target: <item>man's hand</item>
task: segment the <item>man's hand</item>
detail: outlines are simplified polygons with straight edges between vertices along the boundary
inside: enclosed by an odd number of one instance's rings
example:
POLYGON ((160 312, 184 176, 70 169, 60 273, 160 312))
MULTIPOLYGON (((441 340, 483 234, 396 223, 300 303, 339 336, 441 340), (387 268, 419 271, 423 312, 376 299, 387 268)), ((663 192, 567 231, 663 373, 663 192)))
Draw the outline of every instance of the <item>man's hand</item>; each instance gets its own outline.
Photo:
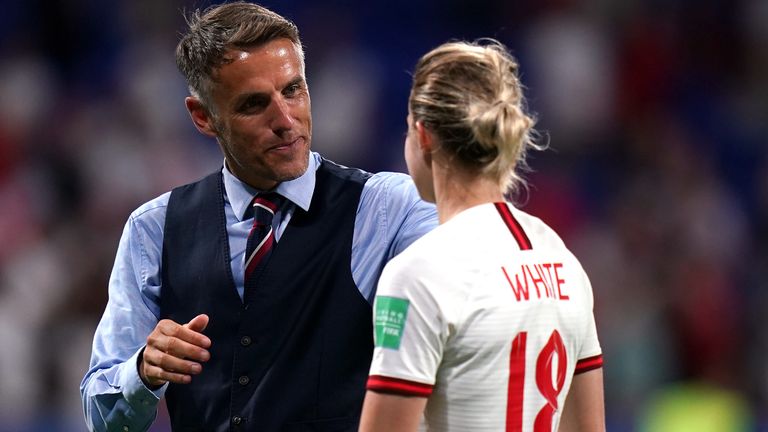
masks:
POLYGON ((209 317, 201 313, 186 324, 182 325, 167 319, 161 320, 147 338, 147 344, 143 352, 139 367, 139 373, 142 380, 151 388, 157 388, 168 382, 183 384, 191 383, 192 375, 199 374, 202 370, 201 362, 206 362, 211 357, 207 349, 212 345, 209 338, 201 333, 206 327, 209 321, 209 317))

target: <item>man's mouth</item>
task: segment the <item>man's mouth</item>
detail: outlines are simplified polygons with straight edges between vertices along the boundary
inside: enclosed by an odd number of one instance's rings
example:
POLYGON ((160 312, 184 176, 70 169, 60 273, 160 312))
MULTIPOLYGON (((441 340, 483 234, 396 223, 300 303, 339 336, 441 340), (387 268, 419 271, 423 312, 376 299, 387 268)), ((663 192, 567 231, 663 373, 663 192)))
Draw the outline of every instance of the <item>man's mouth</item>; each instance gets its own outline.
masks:
POLYGON ((298 137, 291 140, 287 140, 277 144, 269 148, 269 151, 283 151, 290 150, 294 148, 302 142, 303 137, 298 137))

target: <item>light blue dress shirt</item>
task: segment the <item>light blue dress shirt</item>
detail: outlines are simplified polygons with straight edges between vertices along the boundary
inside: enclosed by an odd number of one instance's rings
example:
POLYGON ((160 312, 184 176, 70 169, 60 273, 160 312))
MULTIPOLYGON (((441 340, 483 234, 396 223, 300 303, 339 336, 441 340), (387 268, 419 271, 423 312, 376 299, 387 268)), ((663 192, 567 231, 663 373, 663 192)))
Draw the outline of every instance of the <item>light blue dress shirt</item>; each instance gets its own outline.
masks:
MULTIPOLYGON (((161 261, 164 223, 170 191, 144 204, 131 214, 123 231, 109 283, 109 301, 95 334, 90 365, 80 387, 87 425, 91 431, 140 431, 148 429, 156 415, 158 402, 168 386, 152 391, 143 384, 137 370, 138 355, 160 318, 161 261)), ((410 177, 400 173, 379 173, 373 175, 364 185, 356 214, 350 264, 353 278, 362 295, 371 303, 375 294, 375 286, 385 263, 438 224, 435 206, 421 200, 410 177)), ((231 256, 231 265, 236 287, 242 299, 244 255, 247 237, 253 221, 243 218, 252 199, 259 191, 240 181, 224 167, 225 211, 231 256)), ((308 170, 299 178, 279 185, 276 190, 288 200, 278 211, 274 220, 277 242, 288 224, 296 206, 308 211, 314 191, 316 171, 322 160, 317 153, 310 153, 308 170)))

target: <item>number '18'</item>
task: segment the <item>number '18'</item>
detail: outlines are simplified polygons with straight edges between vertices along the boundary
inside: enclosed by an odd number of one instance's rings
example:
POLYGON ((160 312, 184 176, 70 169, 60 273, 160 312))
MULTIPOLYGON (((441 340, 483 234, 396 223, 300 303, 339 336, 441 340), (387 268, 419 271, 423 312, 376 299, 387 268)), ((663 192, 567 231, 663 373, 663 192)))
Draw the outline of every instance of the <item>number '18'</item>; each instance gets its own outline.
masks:
MULTIPOLYGON (((566 373, 567 357, 565 346, 558 331, 554 330, 549 339, 538 355, 536 363, 536 384, 539 391, 546 401, 536 416, 533 426, 533 432, 551 432, 553 418, 558 408, 557 398, 563 388, 566 373), (553 370, 555 356, 557 359, 556 370, 553 370)), ((525 383, 525 370, 526 364, 525 357, 527 337, 527 332, 519 332, 513 340, 510 354, 506 425, 506 432, 523 432, 523 403, 525 383)))

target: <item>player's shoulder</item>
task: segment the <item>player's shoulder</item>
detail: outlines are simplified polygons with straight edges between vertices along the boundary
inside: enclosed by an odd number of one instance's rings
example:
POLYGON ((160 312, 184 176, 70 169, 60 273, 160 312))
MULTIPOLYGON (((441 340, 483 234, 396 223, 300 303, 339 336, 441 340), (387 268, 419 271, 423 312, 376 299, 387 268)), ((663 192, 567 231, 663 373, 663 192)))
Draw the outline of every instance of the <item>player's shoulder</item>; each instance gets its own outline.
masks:
POLYGON ((445 224, 437 226, 433 229, 411 243, 408 247, 390 260, 387 265, 389 271, 406 272, 420 272, 424 274, 430 273, 434 271, 439 272, 450 260, 452 244, 448 235, 449 227, 445 224))
POLYGON ((518 208, 513 206, 509 206, 513 215, 529 238, 534 247, 553 249, 567 248, 564 242, 558 233, 544 221, 538 217, 518 208))
POLYGON ((434 229, 415 241, 403 251, 388 262, 383 270, 378 287, 378 294, 401 296, 422 303, 453 301, 457 298, 463 298, 466 294, 461 283, 462 278, 457 276, 462 273, 462 267, 456 264, 460 262, 448 236, 449 226, 444 224, 438 226, 434 229))
POLYGON ((579 260, 566 244, 562 238, 556 231, 540 218, 510 205, 512 213, 523 229, 530 240, 534 250, 544 251, 548 253, 553 252, 559 254, 578 266, 583 274, 584 270, 579 260))
POLYGON ((478 238, 470 231, 478 225, 478 219, 472 215, 468 215, 463 212, 455 217, 439 225, 416 240, 395 258, 403 265, 422 269, 435 268, 445 268, 445 266, 458 261, 463 261, 469 247, 478 238))

